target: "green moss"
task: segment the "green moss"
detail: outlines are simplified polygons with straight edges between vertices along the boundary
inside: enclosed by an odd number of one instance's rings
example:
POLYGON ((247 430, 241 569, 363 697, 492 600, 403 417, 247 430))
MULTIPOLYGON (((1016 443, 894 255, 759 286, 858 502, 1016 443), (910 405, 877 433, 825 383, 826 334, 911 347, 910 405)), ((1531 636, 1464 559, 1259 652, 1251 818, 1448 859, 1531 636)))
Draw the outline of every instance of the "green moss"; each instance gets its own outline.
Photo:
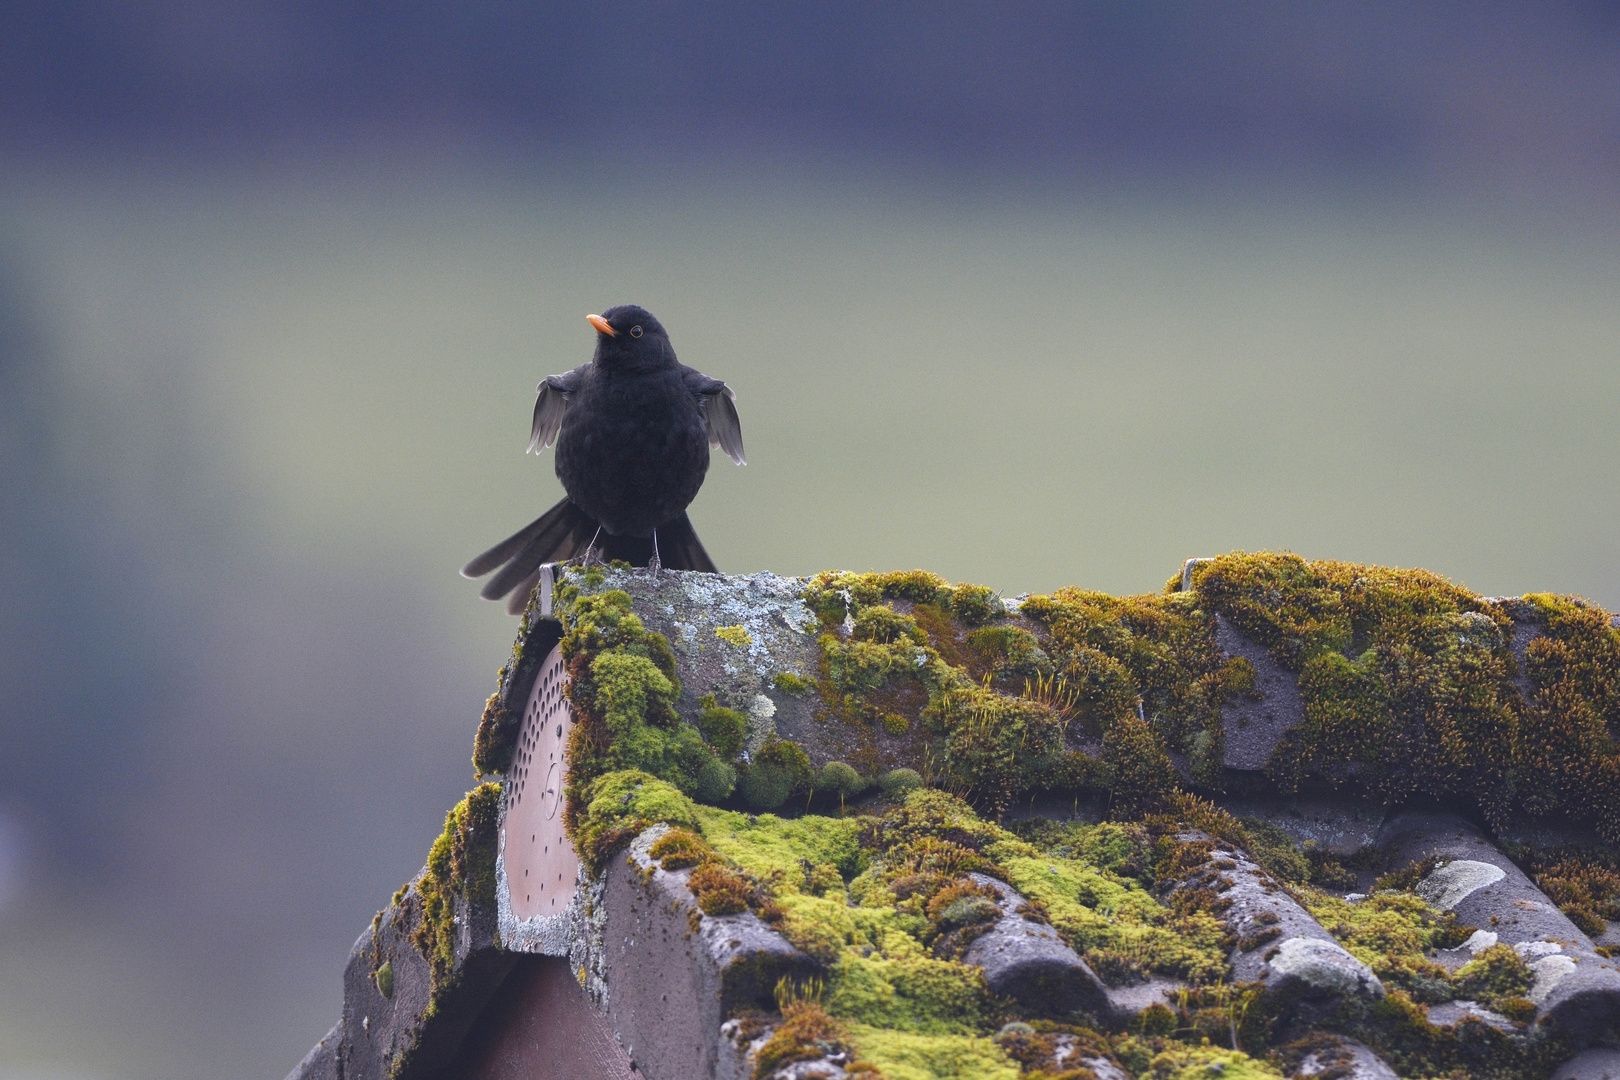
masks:
POLYGON ((699 727, 704 737, 717 755, 729 761, 734 758, 743 747, 748 732, 748 718, 738 711, 719 706, 713 695, 705 695, 700 701, 701 712, 699 722, 699 727))
POLYGON ((907 768, 899 768, 886 773, 880 781, 880 786, 885 796, 891 799, 901 799, 909 792, 922 786, 922 778, 915 770, 907 768))
POLYGON ((793 741, 773 740, 764 745, 742 772, 737 785, 743 799, 750 807, 760 810, 778 809, 795 791, 802 791, 812 783, 816 774, 803 748, 793 741))
MULTIPOLYGON (((482 776, 503 773, 510 767, 520 727, 521 716, 503 705, 501 692, 497 691, 488 698, 476 732, 473 761, 477 775, 482 776)), ((500 676, 504 680, 507 672, 503 669, 500 676)))
POLYGON ((1171 794, 1179 790, 1178 778, 1158 734, 1147 723, 1136 716, 1125 714, 1112 722, 1103 738, 1103 761, 1106 767, 1104 775, 1111 794, 1111 812, 1115 817, 1133 818, 1163 807, 1171 794))
POLYGON ((1610 921, 1620 921, 1620 853, 1579 847, 1554 849, 1546 852, 1521 852, 1518 857, 1534 875, 1537 884, 1571 921, 1586 934, 1596 937, 1604 933, 1610 921))
MULTIPOLYGON (((1053 926, 1079 951, 1100 961, 1116 981, 1135 981, 1131 976, 1155 972, 1201 983, 1223 978, 1228 972, 1225 929, 1217 919, 1204 912, 1179 915, 1164 907, 1137 879, 1106 870, 1085 859, 1037 851, 1014 855, 1010 846, 997 859, 1011 885, 1043 906, 1053 926)), ((1087 840, 1083 826, 1070 835, 1082 850, 1087 840)), ((1079 852, 1066 843, 1058 849, 1079 852)))
POLYGON ((783 1021, 756 1054, 754 1080, 763 1080, 780 1067, 798 1061, 819 1059, 830 1054, 847 1055, 849 1048, 843 1026, 827 1014, 817 1002, 807 1000, 788 1001, 782 1007, 783 1021))
POLYGON ((1438 1003, 1458 996, 1448 972, 1428 958, 1427 950, 1458 947, 1472 928, 1458 926, 1453 914, 1438 911, 1410 892, 1382 892, 1353 904, 1311 888, 1296 888, 1296 893, 1309 912, 1355 956, 1369 966, 1388 988, 1400 988, 1422 1003, 1438 1003))
POLYGON ((1539 609, 1545 621, 1545 635, 1531 642, 1525 650, 1527 674, 1537 689, 1526 715, 1526 727, 1537 735, 1519 744, 1518 773, 1537 779, 1522 795, 1528 810, 1541 813, 1574 812, 1593 817, 1607 842, 1620 842, 1620 751, 1610 733, 1620 729, 1620 629, 1613 628, 1609 613, 1578 598, 1539 594, 1525 597, 1539 609))
POLYGON ((447 987, 454 969, 457 907, 479 906, 494 909, 497 827, 501 795, 501 785, 487 782, 474 789, 447 814, 444 830, 432 845, 423 873, 416 881, 414 891, 421 910, 412 936, 414 943, 430 964, 430 986, 435 996, 447 987))
POLYGON ((680 692, 674 656, 664 636, 648 631, 633 611, 630 595, 618 590, 583 595, 573 583, 558 592, 564 635, 559 645, 570 676, 567 692, 577 722, 569 741, 566 824, 577 849, 588 853, 598 842, 583 832, 580 818, 595 797, 587 793, 596 779, 613 772, 641 772, 673 785, 686 795, 714 801, 727 798, 736 782, 736 772, 728 762, 740 746, 737 714, 715 707, 705 709, 704 719, 719 745, 711 746, 698 726, 684 723, 673 708, 680 692))
POLYGON ((572 838, 576 850, 592 873, 599 872, 609 854, 653 824, 664 823, 691 830, 699 827, 697 806, 677 788, 642 771, 626 770, 600 776, 582 791, 585 809, 577 816, 572 838))
POLYGON ((981 805, 998 812, 1010 805, 1021 794, 1039 786, 1041 777, 1059 767, 1064 757, 1062 716, 1046 705, 1030 698, 1009 696, 971 682, 939 693, 923 715, 932 728, 944 734, 944 759, 942 763, 948 784, 981 805))
POLYGON ((779 691, 797 696, 805 696, 815 691, 815 683, 791 672, 780 672, 773 677, 772 684, 779 691))
POLYGON ((383 963, 376 971, 374 975, 374 981, 380 994, 386 999, 392 999, 394 987, 394 972, 391 960, 383 963))
POLYGON ((728 860, 776 886, 795 887, 803 864, 833 864, 846 879, 855 877, 867 867, 867 857, 858 840, 865 823, 857 819, 838 819, 813 816, 786 820, 767 813, 756 816, 699 806, 694 809, 706 838, 728 860))
POLYGON ((863 1060, 876 1065, 888 1080, 1018 1080, 1020 1069, 990 1038, 964 1035, 927 1035, 851 1021, 847 1026, 863 1060))
POLYGON ((995 680, 1006 686, 1016 687, 1028 682, 1054 676, 1055 667, 1036 636, 1027 630, 1014 626, 988 626, 973 631, 966 636, 966 645, 979 662, 978 666, 988 669, 995 680))
POLYGON ((854 768, 841 761, 832 761, 823 766, 815 782, 816 790, 824 792, 830 792, 842 798, 856 791, 863 786, 863 781, 854 768))
POLYGON ((1506 999, 1522 998, 1534 983, 1534 974, 1525 960, 1509 945, 1497 944, 1483 950, 1456 972, 1458 994, 1491 1005, 1506 999))
POLYGON ((1304 851, 1288 833, 1277 825, 1259 818, 1247 817, 1239 819, 1250 840, 1245 846, 1247 852, 1270 873, 1282 881, 1297 885, 1307 882, 1311 878, 1312 866, 1304 851))
MULTIPOLYGON (((1045 625, 1050 635, 1045 647, 1072 702, 1073 719, 1087 731, 1108 741, 1116 725, 1134 729, 1146 724, 1166 748, 1188 754, 1195 780, 1217 787, 1225 744, 1219 706, 1228 692, 1221 654, 1215 644, 1213 615, 1188 595, 1114 597, 1078 589, 1063 589, 1049 596, 1030 597, 1020 613, 1045 625)), ((1114 758, 1113 787, 1132 806, 1150 802, 1180 785, 1163 754, 1153 754, 1139 730, 1128 730, 1113 736, 1130 748, 1114 758), (1147 755, 1138 769, 1119 769, 1123 760, 1135 761, 1138 748, 1147 755)))
POLYGON ((1239 1051, 1210 1046, 1189 1046, 1177 1044, 1152 1056, 1143 1080, 1206 1080, 1217 1075, 1224 1080, 1281 1080, 1283 1074, 1267 1062, 1254 1059, 1239 1051))

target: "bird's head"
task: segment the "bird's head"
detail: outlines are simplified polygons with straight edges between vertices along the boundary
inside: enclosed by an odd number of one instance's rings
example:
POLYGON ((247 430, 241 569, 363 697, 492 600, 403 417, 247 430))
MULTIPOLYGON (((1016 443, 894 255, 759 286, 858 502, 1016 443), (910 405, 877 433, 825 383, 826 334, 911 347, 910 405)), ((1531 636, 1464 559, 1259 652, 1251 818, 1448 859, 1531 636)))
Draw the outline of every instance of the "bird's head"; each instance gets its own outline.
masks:
POLYGON ((610 368, 656 367, 675 363, 675 356, 666 331, 652 314, 638 305, 620 305, 608 309, 599 315, 593 314, 586 317, 597 333, 594 361, 610 368))

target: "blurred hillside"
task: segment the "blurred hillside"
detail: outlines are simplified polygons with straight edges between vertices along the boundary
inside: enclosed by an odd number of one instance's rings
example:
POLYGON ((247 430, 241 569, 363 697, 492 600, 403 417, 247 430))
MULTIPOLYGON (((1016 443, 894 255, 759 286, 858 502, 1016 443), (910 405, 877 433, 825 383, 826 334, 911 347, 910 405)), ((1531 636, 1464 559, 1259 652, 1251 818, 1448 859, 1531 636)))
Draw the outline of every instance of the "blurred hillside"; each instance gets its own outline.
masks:
POLYGON ((692 517, 724 570, 922 567, 1013 593, 1076 584, 1118 593, 1156 589, 1186 556, 1265 548, 1441 572, 1487 594, 1569 590, 1618 607, 1620 290, 1615 251, 1616 25, 1606 6, 1255 8, 1227 18, 1193 6, 1038 8, 1011 20, 984 12, 596 8, 375 9, 74 3, 0 12, 0 1078, 281 1076, 331 1022, 351 936, 408 876, 470 778, 471 730, 516 626, 454 569, 558 497, 549 459, 522 456, 535 381, 587 358, 586 312, 631 299, 659 313, 683 358, 737 389, 751 465, 716 461, 692 517))

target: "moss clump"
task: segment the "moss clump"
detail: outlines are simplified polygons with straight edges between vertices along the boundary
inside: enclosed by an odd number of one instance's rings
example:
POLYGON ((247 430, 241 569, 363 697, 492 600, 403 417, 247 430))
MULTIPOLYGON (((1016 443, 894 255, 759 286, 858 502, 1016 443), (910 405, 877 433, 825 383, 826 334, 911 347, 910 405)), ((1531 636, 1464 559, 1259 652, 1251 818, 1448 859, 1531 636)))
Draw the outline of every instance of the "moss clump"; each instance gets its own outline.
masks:
POLYGON ((815 691, 815 683, 791 672, 781 672, 773 677, 772 685, 781 692, 797 696, 805 696, 815 691))
POLYGON ((706 695, 698 701, 701 709, 699 727, 704 737, 717 754, 728 760, 734 758, 743 747, 748 732, 748 718, 738 711, 718 705, 714 695, 706 695))
MULTIPOLYGON (((515 711, 503 707, 501 691, 497 691, 487 699, 476 733, 473 760, 475 770, 480 777, 504 772, 510 767, 522 718, 515 711)), ((506 673, 504 668, 500 676, 504 680, 506 673)))
POLYGON ((652 844, 648 851, 649 857, 657 861, 662 869, 671 871, 693 867, 708 861, 713 857, 712 848, 697 834, 685 829, 672 828, 652 844))
POLYGON ((1273 823, 1253 816, 1239 819, 1250 841, 1245 846, 1248 853, 1270 873, 1282 881, 1298 885, 1310 880, 1313 866, 1304 851, 1288 833, 1273 823))
POLYGON ((891 799, 902 799, 911 791, 922 786, 922 778, 915 770, 908 768, 899 768, 884 774, 880 782, 880 787, 884 795, 891 799))
MULTIPOLYGON (((1029 597, 1019 611, 1044 625, 1051 635, 1045 646, 1072 701, 1075 719, 1086 731, 1107 741, 1115 726, 1148 726, 1165 747, 1187 753, 1195 780, 1217 787, 1224 746, 1219 707, 1228 690, 1221 655, 1215 644, 1213 613, 1200 608, 1192 597, 1177 595, 1114 597, 1078 589, 1063 589, 1049 596, 1029 597)), ((1162 751, 1147 758, 1154 777, 1129 773, 1113 778, 1117 797, 1121 780, 1132 785, 1126 801, 1138 802, 1179 785, 1162 751)), ((1115 755, 1115 763, 1135 759, 1137 748, 1147 751, 1141 731, 1132 729, 1124 736, 1130 752, 1115 755)))
POLYGON ((1515 807, 1535 813, 1567 813, 1595 822, 1608 838, 1620 837, 1620 754, 1609 731, 1620 715, 1620 636, 1603 611, 1576 599, 1538 595, 1517 606, 1486 600, 1427 571, 1389 569, 1264 553, 1227 555, 1196 567, 1193 576, 1198 602, 1223 614, 1299 674, 1306 721, 1272 759, 1271 773, 1285 789, 1295 788, 1308 773, 1341 780, 1352 768, 1359 781, 1394 801, 1416 793, 1472 797, 1497 824, 1515 807), (1532 698, 1522 701, 1513 682, 1518 670, 1509 638, 1515 616, 1541 622, 1546 631, 1525 649, 1532 698))
POLYGON ((851 1055, 849 1037, 843 1026, 826 1013, 819 1003, 808 999, 784 1002, 781 1010, 782 1022, 756 1054, 754 1080, 763 1080, 780 1067, 798 1061, 815 1060, 832 1055, 851 1055))
POLYGON ((392 999, 394 987, 394 972, 391 960, 383 963, 376 971, 374 975, 374 981, 380 994, 386 999, 392 999))
MULTIPOLYGON (((523 613, 511 656, 496 676, 500 688, 487 700, 475 737, 473 760, 476 773, 481 777, 506 772, 509 768, 514 754, 521 725, 522 702, 516 702, 517 708, 512 708, 507 700, 515 677, 521 672, 536 668, 545 656, 535 654, 530 645, 537 622, 541 617, 539 611, 539 590, 534 590, 523 613)), ((569 597, 577 595, 577 588, 573 588, 569 597)))
POLYGON ((1000 812, 1021 794, 1043 785, 1041 780, 1059 769, 1064 761, 1063 717, 1041 701, 1001 693, 971 682, 939 692, 924 713, 925 723, 944 736, 945 759, 952 787, 981 805, 1000 812))
POLYGON ((1152 1056, 1142 1077, 1146 1080, 1206 1080, 1217 1075, 1225 1080, 1282 1080, 1283 1074, 1268 1062, 1257 1060, 1238 1050, 1225 1049, 1211 1045, 1190 1046, 1185 1044, 1174 1044, 1152 1056))
POLYGON ((1021 627, 1000 625, 984 627, 967 634, 965 646, 978 661, 977 667, 987 667, 992 680, 1003 685, 1015 687, 1027 682, 1053 678, 1055 666, 1035 635, 1021 627))
POLYGON ((1106 1038, 1087 1028, 1044 1021, 1029 1023, 1015 1021, 1004 1025, 994 1038, 996 1045, 1022 1067, 1024 1077, 1040 1080, 1085 1080, 1096 1075, 1079 1062, 1093 1057, 1109 1061, 1113 1052, 1106 1038))
POLYGON ((1041 694, 1032 679, 1011 680, 1013 673, 1050 677, 1049 666, 1038 663, 1039 645, 1026 629, 984 626, 964 640, 962 628, 980 626, 1005 615, 1003 607, 990 591, 978 586, 951 586, 932 574, 910 572, 898 574, 823 574, 811 580, 804 599, 821 616, 822 696, 830 718, 880 729, 894 737, 924 738, 912 722, 919 717, 934 743, 917 743, 917 758, 931 758, 939 783, 991 809, 1002 810, 1021 794, 1041 788, 1073 786, 1076 778, 1091 775, 1082 757, 1063 746, 1063 695, 1041 694))
POLYGON ((1595 938, 1604 933, 1611 921, 1620 921, 1620 857, 1612 851, 1587 848, 1565 848, 1544 852, 1521 851, 1514 854, 1534 876, 1537 884, 1560 909, 1584 933, 1595 938))
POLYGON ((1427 958, 1427 950, 1458 947, 1474 928, 1459 926, 1451 913, 1438 911, 1410 892, 1382 892, 1353 904, 1314 889, 1296 888, 1296 893, 1309 912, 1358 959, 1367 964, 1388 988, 1401 988, 1417 1001, 1432 1004, 1460 996, 1446 970, 1427 958))
POLYGON ((1514 746, 1518 776, 1523 778, 1525 808, 1538 813, 1570 813, 1594 819, 1605 840, 1620 843, 1620 750, 1612 734, 1620 730, 1620 634, 1606 611, 1577 598, 1539 594, 1525 597, 1542 614, 1545 632, 1525 648, 1525 666, 1536 691, 1524 718, 1526 735, 1514 746))
POLYGON ((583 596, 572 583, 559 591, 564 632, 560 648, 570 676, 567 692, 577 721, 568 746, 567 825, 578 849, 587 851, 590 841, 581 842, 579 817, 591 802, 586 789, 606 773, 630 771, 645 773, 673 785, 686 795, 717 801, 728 796, 737 777, 728 760, 741 747, 730 710, 706 709, 704 718, 723 746, 710 746, 699 727, 684 723, 673 708, 680 691, 673 654, 664 636, 647 630, 631 609, 630 595, 618 590, 583 596))
POLYGON ((1020 1069, 991 1038, 983 1036, 943 1034, 927 1035, 853 1021, 845 1025, 861 1049, 864 1059, 876 1065, 889 1080, 1019 1080, 1020 1069))
POLYGON ((720 916, 738 914, 748 910, 752 902, 759 903, 755 885, 742 875, 718 863, 709 862, 698 866, 688 878, 688 887, 697 899, 699 909, 707 916, 720 916))
POLYGON ((881 573, 858 574, 835 571, 824 572, 811 579, 805 598, 811 608, 826 622, 840 622, 855 615, 861 607, 893 600, 932 605, 970 625, 978 625, 1002 613, 1004 609, 992 591, 982 586, 970 585, 953 586, 938 575, 919 570, 881 573))
POLYGON ((815 780, 816 774, 804 749, 796 743, 788 740, 772 740, 764 745, 754 759, 743 769, 738 784, 739 792, 748 806, 760 810, 773 810, 780 807, 794 792, 804 790, 815 780))
POLYGON ((688 830, 698 829, 697 808, 691 800, 677 788, 642 771, 627 770, 600 776, 581 792, 585 810, 576 817, 571 837, 576 850, 591 873, 599 873, 609 855, 653 824, 664 823, 688 830))
POLYGON ((1497 944, 1483 950, 1456 972, 1456 983, 1459 996, 1469 998, 1493 1006, 1505 1000, 1522 998, 1534 983, 1534 974, 1524 959, 1509 945, 1497 944))
POLYGON ((436 995, 447 987, 455 965, 455 922, 457 905, 493 908, 495 901, 496 836, 501 796, 501 785, 487 782, 474 789, 447 814, 444 831, 433 843, 422 875, 414 883, 415 898, 420 905, 420 916, 411 939, 430 964, 432 992, 436 995))

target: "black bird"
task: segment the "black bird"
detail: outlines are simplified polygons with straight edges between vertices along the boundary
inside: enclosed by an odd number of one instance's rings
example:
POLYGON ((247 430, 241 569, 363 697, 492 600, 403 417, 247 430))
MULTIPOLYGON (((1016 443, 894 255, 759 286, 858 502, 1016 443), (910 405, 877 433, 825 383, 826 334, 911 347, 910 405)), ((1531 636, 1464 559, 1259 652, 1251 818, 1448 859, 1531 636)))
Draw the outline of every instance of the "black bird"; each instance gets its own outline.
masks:
POLYGON ((596 557, 626 560, 633 565, 717 572, 684 512, 701 487, 713 446, 720 446, 738 465, 746 464, 733 391, 726 385, 678 362, 665 329, 651 313, 636 305, 622 305, 586 317, 598 333, 592 361, 539 383, 528 450, 536 454, 556 442, 555 470, 568 496, 530 524, 469 562, 460 573, 473 579, 501 567, 480 592, 492 601, 509 595, 508 612, 520 613, 544 563, 596 557))

